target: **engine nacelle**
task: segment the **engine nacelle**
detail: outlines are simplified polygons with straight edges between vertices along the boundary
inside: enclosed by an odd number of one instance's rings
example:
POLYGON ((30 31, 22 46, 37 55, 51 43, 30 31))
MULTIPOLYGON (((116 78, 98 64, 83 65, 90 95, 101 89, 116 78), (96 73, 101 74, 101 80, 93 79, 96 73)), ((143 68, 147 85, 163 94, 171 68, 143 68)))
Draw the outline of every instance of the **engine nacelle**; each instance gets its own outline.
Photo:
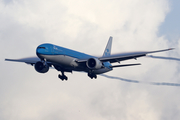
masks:
POLYGON ((86 63, 87 67, 90 69, 95 69, 93 70, 99 69, 103 67, 102 62, 100 61, 96 58, 92 58, 88 59, 88 61, 86 63))
POLYGON ((48 72, 49 68, 49 66, 46 62, 45 65, 43 62, 39 61, 37 62, 36 62, 34 67, 36 71, 40 73, 44 73, 48 72))

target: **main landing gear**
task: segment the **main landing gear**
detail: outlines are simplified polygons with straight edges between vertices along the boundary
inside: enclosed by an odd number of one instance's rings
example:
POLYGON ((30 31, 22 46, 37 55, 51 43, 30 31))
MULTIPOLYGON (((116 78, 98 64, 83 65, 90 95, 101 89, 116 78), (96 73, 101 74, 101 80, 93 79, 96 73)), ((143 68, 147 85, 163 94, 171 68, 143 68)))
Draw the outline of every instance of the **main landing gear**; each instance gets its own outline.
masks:
POLYGON ((59 74, 58 77, 63 81, 64 80, 68 80, 68 77, 63 74, 65 73, 61 71, 62 75, 59 74))
POLYGON ((97 75, 91 72, 89 72, 88 75, 91 79, 95 78, 96 80, 97 76, 97 75))

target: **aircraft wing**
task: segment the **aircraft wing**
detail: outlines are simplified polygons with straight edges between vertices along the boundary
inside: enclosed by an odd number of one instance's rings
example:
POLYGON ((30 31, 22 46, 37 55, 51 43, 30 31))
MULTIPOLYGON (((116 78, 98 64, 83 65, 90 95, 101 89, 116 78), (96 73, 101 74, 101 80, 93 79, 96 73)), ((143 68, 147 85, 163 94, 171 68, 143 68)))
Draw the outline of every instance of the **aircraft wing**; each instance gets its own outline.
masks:
POLYGON ((147 54, 159 52, 168 51, 174 49, 172 48, 168 49, 160 50, 156 51, 142 52, 138 52, 124 53, 113 55, 107 57, 103 57, 97 58, 101 61, 104 62, 109 61, 111 63, 118 62, 131 59, 137 59, 135 58, 146 56, 147 54))
POLYGON ((18 62, 22 62, 33 65, 34 64, 39 61, 42 61, 37 57, 28 57, 28 58, 14 59, 5 59, 5 61, 9 61, 18 62))

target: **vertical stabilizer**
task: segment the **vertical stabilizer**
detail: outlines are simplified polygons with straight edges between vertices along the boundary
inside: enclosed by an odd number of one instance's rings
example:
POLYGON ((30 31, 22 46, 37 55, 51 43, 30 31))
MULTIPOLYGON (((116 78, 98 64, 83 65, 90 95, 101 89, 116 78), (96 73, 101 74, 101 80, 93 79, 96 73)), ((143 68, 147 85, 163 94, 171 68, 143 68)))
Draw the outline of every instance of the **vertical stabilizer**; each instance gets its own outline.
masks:
POLYGON ((112 41, 113 37, 110 36, 109 40, 108 41, 107 45, 104 52, 103 57, 110 56, 111 55, 111 51, 112 41))

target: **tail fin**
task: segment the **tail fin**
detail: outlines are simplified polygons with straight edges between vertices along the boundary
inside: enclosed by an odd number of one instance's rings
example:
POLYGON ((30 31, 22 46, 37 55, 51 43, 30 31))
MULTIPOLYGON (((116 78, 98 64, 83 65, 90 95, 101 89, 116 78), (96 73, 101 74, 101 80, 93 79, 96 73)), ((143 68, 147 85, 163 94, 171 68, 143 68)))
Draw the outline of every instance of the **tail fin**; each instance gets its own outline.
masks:
POLYGON ((112 38, 110 35, 109 40, 105 49, 104 54, 103 52, 103 57, 110 56, 111 54, 111 50, 112 42, 113 36, 112 38))

